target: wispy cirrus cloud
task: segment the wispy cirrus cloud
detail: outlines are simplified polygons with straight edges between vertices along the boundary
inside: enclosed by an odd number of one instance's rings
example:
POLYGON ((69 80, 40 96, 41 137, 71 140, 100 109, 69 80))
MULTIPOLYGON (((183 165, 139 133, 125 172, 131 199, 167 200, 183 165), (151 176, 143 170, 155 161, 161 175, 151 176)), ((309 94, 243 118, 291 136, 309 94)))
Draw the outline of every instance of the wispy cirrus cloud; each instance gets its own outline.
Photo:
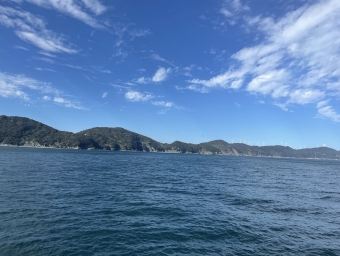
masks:
POLYGON ((157 83, 164 81, 168 78, 168 75, 173 71, 169 68, 159 67, 153 76, 153 77, 150 78, 146 77, 141 77, 135 80, 134 82, 141 84, 145 84, 150 83, 152 82, 157 83))
POLYGON ((38 67, 34 69, 40 71, 46 71, 55 72, 57 71, 50 69, 46 68, 42 68, 38 67))
POLYGON ((41 98, 45 101, 51 101, 58 105, 63 106, 69 108, 73 108, 81 110, 87 110, 87 108, 82 107, 79 103, 59 96, 53 97, 51 97, 46 95, 41 98))
POLYGON ((106 98, 108 94, 108 92, 104 92, 101 97, 104 98, 106 98))
POLYGON ((148 29, 140 29, 136 28, 136 24, 134 23, 128 23, 128 24, 120 22, 115 22, 111 24, 110 23, 110 28, 114 29, 113 30, 113 32, 117 37, 117 39, 115 45, 118 49, 117 53, 113 56, 121 57, 125 58, 126 57, 128 53, 125 51, 123 51, 122 47, 126 46, 127 42, 133 41, 137 38, 141 37, 145 37, 151 34, 152 32, 148 29))
MULTIPOLYGON (((62 92, 55 88, 49 83, 44 82, 33 79, 23 75, 16 75, 4 73, 0 72, 0 81, 2 84, 2 91, 0 94, 0 96, 7 97, 11 97, 11 95, 28 95, 27 91, 28 89, 31 90, 38 91, 41 93, 62 94, 60 93, 62 92)), ((23 99, 29 100, 28 96, 27 97, 23 97, 23 99)))
POLYGON ((25 51, 29 51, 26 47, 20 46, 19 45, 15 45, 14 47, 13 45, 13 48, 23 50, 25 51))
POLYGON ((322 101, 318 102, 317 106, 318 110, 318 115, 319 117, 329 119, 335 122, 340 122, 340 114, 336 112, 333 108, 333 107, 328 104, 329 100, 324 100, 326 101, 322 101))
POLYGON ((29 93, 31 91, 38 91, 41 93, 48 93, 57 94, 61 92, 54 88, 48 83, 43 82, 21 75, 14 75, 0 72, 0 96, 7 98, 18 98, 22 99, 26 101, 30 100, 29 93))
POLYGON ((94 28, 103 29, 106 27, 94 17, 87 12, 87 9, 91 11, 96 15, 100 15, 108 9, 100 1, 96 0, 67 0, 63 1, 57 0, 26 0, 26 1, 39 6, 50 9, 54 9, 69 16, 79 20, 90 26, 94 28))
POLYGON ((129 32, 130 37, 131 35, 131 40, 133 40, 137 37, 144 37, 151 34, 150 30, 148 29, 142 29, 136 30, 138 29, 134 29, 130 31, 129 32))
POLYGON ((103 5, 100 1, 96 0, 82 0, 83 4, 95 14, 98 15, 100 15, 108 9, 107 7, 103 5))
POLYGON ((7 7, 0 6, 0 24, 6 27, 14 29, 15 34, 21 39, 26 42, 31 44, 47 52, 74 54, 78 52, 73 47, 66 43, 66 39, 63 35, 59 35, 50 30, 46 29, 46 24, 44 20, 28 12, 7 7))
POLYGON ((61 37, 52 32, 45 31, 45 33, 39 34, 34 32, 22 31, 15 31, 16 35, 21 39, 36 46, 37 47, 42 49, 48 52, 60 52, 72 54, 77 52, 77 50, 71 48, 65 45, 64 42, 65 40, 61 37))
POLYGON ((151 103, 156 106, 159 106, 169 108, 173 107, 176 105, 172 102, 164 101, 152 101, 151 103))
MULTIPOLYGON (((246 4, 244 2, 243 4, 241 0, 223 0, 222 3, 221 7, 219 8, 218 15, 212 16, 200 15, 200 19, 204 21, 209 21, 212 25, 213 29, 218 31, 223 32, 227 31, 230 26, 234 26, 239 23, 242 19, 245 13, 247 13, 250 11, 250 7, 246 4)), ((245 2, 247 1, 242 1, 245 2)))
POLYGON ((166 63, 169 65, 174 66, 172 67, 177 68, 177 66, 170 61, 165 59, 165 58, 162 57, 158 54, 152 53, 154 54, 151 54, 149 58, 159 61, 166 63))
POLYGON ((192 84, 190 85, 182 87, 180 86, 175 86, 176 90, 182 91, 183 90, 189 90, 201 93, 207 93, 211 90, 208 87, 200 85, 192 84))
POLYGON ((47 101, 54 99, 53 102, 57 103, 64 106, 79 109, 85 109, 79 103, 62 97, 63 93, 59 90, 55 88, 49 83, 44 82, 34 79, 28 77, 23 75, 16 75, 4 73, 0 72, 0 97, 11 98, 18 98, 29 102, 34 95, 33 91, 42 94, 46 94, 41 98, 47 101))
POLYGON ((177 105, 173 102, 167 101, 152 101, 151 104, 157 106, 157 107, 161 107, 162 109, 158 111, 158 114, 165 114, 170 110, 172 109, 183 110, 184 108, 177 105))
POLYGON ((229 21, 230 24, 233 25, 236 23, 237 15, 238 17, 240 13, 245 11, 249 11, 250 9, 248 5, 244 4, 239 0, 225 0, 220 10, 220 13, 226 17, 229 21))
MULTIPOLYGON (((328 0, 308 4, 294 11, 289 12, 281 18, 276 20, 270 17, 249 17, 245 19, 245 28, 262 34, 264 39, 254 46, 244 48, 233 54, 230 59, 237 63, 227 71, 207 80, 194 78, 187 82, 205 88, 238 89, 244 87, 250 94, 259 94, 271 97, 278 104, 284 105, 286 109, 291 104, 301 104, 316 103, 323 99, 340 93, 340 88, 337 84, 340 79, 340 37, 340 2, 336 0, 328 0)), ((238 0, 232 2, 235 10, 245 10, 238 0)), ((224 16, 231 16, 226 11, 224 16)), ((330 116, 329 112, 324 111, 330 116)))

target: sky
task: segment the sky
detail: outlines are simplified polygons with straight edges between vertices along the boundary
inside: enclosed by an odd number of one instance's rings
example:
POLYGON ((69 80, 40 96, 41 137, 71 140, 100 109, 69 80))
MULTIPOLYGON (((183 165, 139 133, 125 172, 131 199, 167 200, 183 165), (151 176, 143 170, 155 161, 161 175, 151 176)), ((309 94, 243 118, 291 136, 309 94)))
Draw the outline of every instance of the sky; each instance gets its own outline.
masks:
POLYGON ((27 117, 64 131, 78 132, 93 127, 121 127, 150 137, 165 144, 178 140, 191 143, 199 143, 219 139, 232 143, 240 142, 252 145, 287 145, 296 149, 325 146, 340 149, 340 0, 334 0, 259 0, 255 1, 247 0, 144 0, 0 0, 0 115, 27 117))

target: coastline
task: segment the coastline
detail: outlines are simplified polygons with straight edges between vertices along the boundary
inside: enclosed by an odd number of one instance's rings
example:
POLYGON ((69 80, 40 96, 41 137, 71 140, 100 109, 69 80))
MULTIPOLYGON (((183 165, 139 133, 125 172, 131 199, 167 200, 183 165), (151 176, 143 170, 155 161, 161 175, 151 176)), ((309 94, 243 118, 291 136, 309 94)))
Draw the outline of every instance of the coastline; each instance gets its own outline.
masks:
POLYGON ((26 148, 48 149, 74 150, 95 151, 104 151, 108 152, 112 151, 115 152, 119 152, 152 153, 173 154, 198 155, 213 156, 223 156, 244 157, 249 157, 266 158, 287 159, 311 160, 328 160, 339 161, 340 159, 330 158, 317 158, 289 157, 277 156, 259 155, 231 154, 200 153, 184 152, 185 153, 178 151, 173 150, 165 151, 149 151, 127 150, 114 150, 100 149, 92 148, 86 149, 82 149, 78 147, 56 147, 46 146, 22 145, 23 146, 16 145, 4 144, 0 144, 0 147, 26 148))

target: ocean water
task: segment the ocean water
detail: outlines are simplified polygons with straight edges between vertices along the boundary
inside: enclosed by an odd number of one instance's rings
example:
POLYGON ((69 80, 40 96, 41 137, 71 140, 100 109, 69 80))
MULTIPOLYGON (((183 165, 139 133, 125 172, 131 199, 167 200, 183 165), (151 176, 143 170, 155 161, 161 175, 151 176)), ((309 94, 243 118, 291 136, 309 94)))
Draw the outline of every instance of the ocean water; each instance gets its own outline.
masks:
POLYGON ((0 147, 0 255, 199 255, 340 255, 340 161, 329 161, 222 156, 174 154, 43 149, 0 147))

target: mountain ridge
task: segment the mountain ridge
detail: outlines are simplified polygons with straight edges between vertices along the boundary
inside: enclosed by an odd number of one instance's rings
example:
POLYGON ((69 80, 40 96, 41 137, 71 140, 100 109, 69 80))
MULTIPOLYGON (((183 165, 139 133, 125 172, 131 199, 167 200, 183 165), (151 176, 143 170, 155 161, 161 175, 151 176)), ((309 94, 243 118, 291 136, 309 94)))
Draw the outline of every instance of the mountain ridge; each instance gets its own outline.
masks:
POLYGON ((340 151, 325 147, 302 149, 298 150, 285 146, 252 146, 241 143, 229 143, 223 140, 216 140, 195 144, 176 141, 169 143, 161 143, 151 138, 125 129, 121 127, 96 127, 88 129, 75 133, 65 131, 61 131, 37 121, 25 117, 9 116, 2 115, 0 118, 0 145, 5 146, 51 147, 56 148, 85 149, 95 149, 121 151, 129 150, 134 151, 157 152, 182 153, 193 154, 205 154, 247 156, 284 157, 305 158, 332 159, 340 160, 340 151))

